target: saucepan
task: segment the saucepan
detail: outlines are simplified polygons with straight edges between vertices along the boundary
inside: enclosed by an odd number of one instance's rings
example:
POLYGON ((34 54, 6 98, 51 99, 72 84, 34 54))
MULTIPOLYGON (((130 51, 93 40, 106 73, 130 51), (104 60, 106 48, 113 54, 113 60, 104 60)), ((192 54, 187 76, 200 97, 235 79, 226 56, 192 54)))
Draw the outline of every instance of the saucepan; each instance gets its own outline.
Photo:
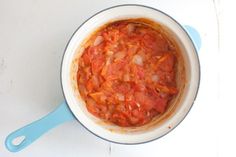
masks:
POLYGON ((5 143, 7 149, 12 152, 17 152, 29 145, 49 130, 60 124, 64 123, 68 121, 76 120, 90 132, 103 139, 111 142, 123 144, 136 144, 145 143, 159 138, 165 135, 175 128, 185 117, 191 108, 195 100, 198 91, 200 79, 200 65, 197 52, 201 45, 200 35, 193 27, 186 25, 182 25, 172 18, 172 17, 161 11, 151 7, 140 5, 128 4, 126 5, 121 5, 108 8, 97 13, 81 24, 72 36, 67 45, 64 54, 61 66, 61 83, 65 99, 55 110, 44 117, 15 131, 7 136, 5 143), (77 99, 79 93, 75 91, 71 83, 71 79, 70 75, 71 71, 71 64, 79 46, 87 36, 99 27, 110 21, 124 19, 128 19, 130 18, 146 18, 161 24, 169 29, 178 43, 181 49, 185 64, 186 78, 187 82, 184 89, 178 106, 173 113, 160 124, 149 128, 135 129, 137 130, 122 129, 122 127, 115 126, 103 123, 102 121, 93 117, 86 109, 85 101, 77 99), (15 145, 13 141, 18 137, 23 137, 23 140, 19 144, 15 145))

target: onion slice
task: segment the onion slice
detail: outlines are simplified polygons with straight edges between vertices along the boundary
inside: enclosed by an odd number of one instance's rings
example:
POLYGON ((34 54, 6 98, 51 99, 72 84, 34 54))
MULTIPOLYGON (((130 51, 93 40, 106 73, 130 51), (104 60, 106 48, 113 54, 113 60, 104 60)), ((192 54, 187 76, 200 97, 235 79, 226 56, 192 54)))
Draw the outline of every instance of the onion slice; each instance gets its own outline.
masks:
POLYGON ((127 31, 129 34, 133 32, 135 29, 135 28, 134 24, 128 24, 127 27, 127 31))
POLYGON ((114 54, 115 61, 117 61, 123 59, 125 57, 125 53, 121 52, 118 52, 114 54))
POLYGON ((155 74, 156 75, 152 75, 151 78, 153 82, 158 82, 159 80, 159 76, 155 74))
POLYGON ((120 93, 117 93, 116 95, 118 100, 120 101, 124 101, 125 99, 124 95, 120 93))
POLYGON ((93 46, 97 46, 102 43, 104 39, 103 38, 102 36, 97 36, 95 40, 94 41, 93 46))
POLYGON ((143 65, 143 59, 140 55, 136 54, 137 55, 134 55, 132 62, 133 60, 133 64, 134 63, 141 66, 143 65))
POLYGON ((130 77, 129 74, 124 74, 123 78, 125 82, 126 82, 130 81, 130 77))

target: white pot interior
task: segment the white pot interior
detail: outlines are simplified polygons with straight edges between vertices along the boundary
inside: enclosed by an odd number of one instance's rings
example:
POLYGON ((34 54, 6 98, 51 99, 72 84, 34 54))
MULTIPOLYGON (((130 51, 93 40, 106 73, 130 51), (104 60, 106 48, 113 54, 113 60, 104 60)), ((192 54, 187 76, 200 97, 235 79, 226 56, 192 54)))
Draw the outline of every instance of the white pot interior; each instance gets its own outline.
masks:
POLYGON ((100 137, 114 142, 121 143, 132 144, 145 142, 153 140, 164 135, 177 126, 184 118, 190 109, 196 96, 199 84, 199 63, 195 48, 191 40, 187 34, 179 24, 167 15, 157 10, 143 6, 133 5, 125 5, 123 6, 119 6, 108 9, 97 14, 84 23, 75 33, 71 39, 66 49, 62 65, 62 83, 64 94, 68 104, 76 118, 89 130, 100 137), (172 115, 159 125, 154 126, 150 129, 133 129, 134 131, 129 131, 129 129, 123 129, 119 127, 105 123, 91 115, 87 110, 84 101, 80 97, 78 90, 73 85, 73 78, 71 78, 71 73, 75 73, 76 69, 71 71, 71 68, 76 61, 75 58, 80 56, 79 49, 83 41, 95 30, 99 27, 109 22, 129 18, 147 18, 161 24, 169 29, 180 48, 182 53, 185 65, 186 79, 187 80, 180 100, 179 101, 179 106, 172 115))

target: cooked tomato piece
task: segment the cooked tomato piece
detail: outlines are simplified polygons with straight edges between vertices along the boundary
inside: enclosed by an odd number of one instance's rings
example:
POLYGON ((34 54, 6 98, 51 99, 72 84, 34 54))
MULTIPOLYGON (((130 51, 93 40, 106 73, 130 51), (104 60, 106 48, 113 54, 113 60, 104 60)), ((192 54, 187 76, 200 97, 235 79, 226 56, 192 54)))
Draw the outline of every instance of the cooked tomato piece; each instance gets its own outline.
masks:
POLYGON ((84 52, 81 58, 82 58, 82 62, 83 61, 85 65, 89 65, 91 63, 92 57, 88 52, 88 47, 84 52))
POLYGON ((116 113, 112 115, 111 120, 113 122, 118 125, 123 126, 130 126, 130 125, 126 117, 121 113, 116 113))
POLYGON ((93 92, 95 93, 90 93, 89 96, 91 97, 97 102, 101 104, 104 104, 106 101, 107 97, 105 93, 101 92, 93 92))
POLYGON ((145 93, 143 92, 137 92, 135 93, 136 103, 137 101, 137 106, 142 106, 142 108, 146 108, 144 109, 148 110, 152 109, 155 105, 155 101, 152 96, 147 95, 146 91, 145 93))
POLYGON ((163 98, 157 97, 155 99, 155 103, 154 108, 157 112, 162 113, 164 112, 167 106, 167 102, 168 100, 163 98))
POLYGON ((96 74, 101 71, 102 68, 104 64, 105 59, 104 58, 102 55, 100 55, 96 57, 95 56, 91 64, 91 66, 93 74, 96 74))
POLYGON ((98 110, 96 102, 92 99, 90 98, 87 98, 86 101, 86 106, 88 110, 88 111, 97 116, 98 116, 99 112, 99 108, 98 110))
POLYGON ((158 67, 160 70, 168 72, 173 71, 175 59, 174 55, 168 52, 169 53, 164 54, 159 60, 157 64, 158 64, 158 67))

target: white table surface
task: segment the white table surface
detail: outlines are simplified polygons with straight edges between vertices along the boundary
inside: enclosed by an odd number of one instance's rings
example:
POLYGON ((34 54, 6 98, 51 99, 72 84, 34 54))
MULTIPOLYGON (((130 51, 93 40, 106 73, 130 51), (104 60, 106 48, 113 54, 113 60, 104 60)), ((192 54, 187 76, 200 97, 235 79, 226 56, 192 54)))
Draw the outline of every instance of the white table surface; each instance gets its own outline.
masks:
POLYGON ((110 156, 114 157, 125 156, 133 157, 154 156, 171 157, 176 156, 187 157, 191 156, 193 157, 206 156, 211 157, 219 155, 217 140, 218 133, 215 130, 217 123, 215 120, 217 113, 215 110, 211 110, 217 103, 218 88, 217 83, 218 71, 214 66, 217 62, 219 33, 216 13, 219 6, 219 1, 205 0, 180 0, 176 1, 166 0, 87 0, 73 0, 69 1, 61 0, 23 0, 19 1, 13 0, 0 0, 0 108, 0 157, 66 157, 84 156, 89 157, 105 157, 110 156), (171 15, 182 24, 187 24, 193 26, 199 31, 202 38, 202 47, 199 53, 201 65, 201 83, 199 93, 195 103, 187 118, 175 129, 170 133, 162 138, 146 144, 132 146, 113 144, 100 139, 87 131, 76 121, 64 124, 52 130, 43 136, 27 148, 17 153, 12 153, 7 151, 4 145, 5 137, 11 132, 45 115, 54 109, 63 99, 60 81, 60 64, 65 46, 71 35, 80 24, 89 17, 102 9, 115 5, 125 3, 135 3, 148 5, 159 9, 171 15))

